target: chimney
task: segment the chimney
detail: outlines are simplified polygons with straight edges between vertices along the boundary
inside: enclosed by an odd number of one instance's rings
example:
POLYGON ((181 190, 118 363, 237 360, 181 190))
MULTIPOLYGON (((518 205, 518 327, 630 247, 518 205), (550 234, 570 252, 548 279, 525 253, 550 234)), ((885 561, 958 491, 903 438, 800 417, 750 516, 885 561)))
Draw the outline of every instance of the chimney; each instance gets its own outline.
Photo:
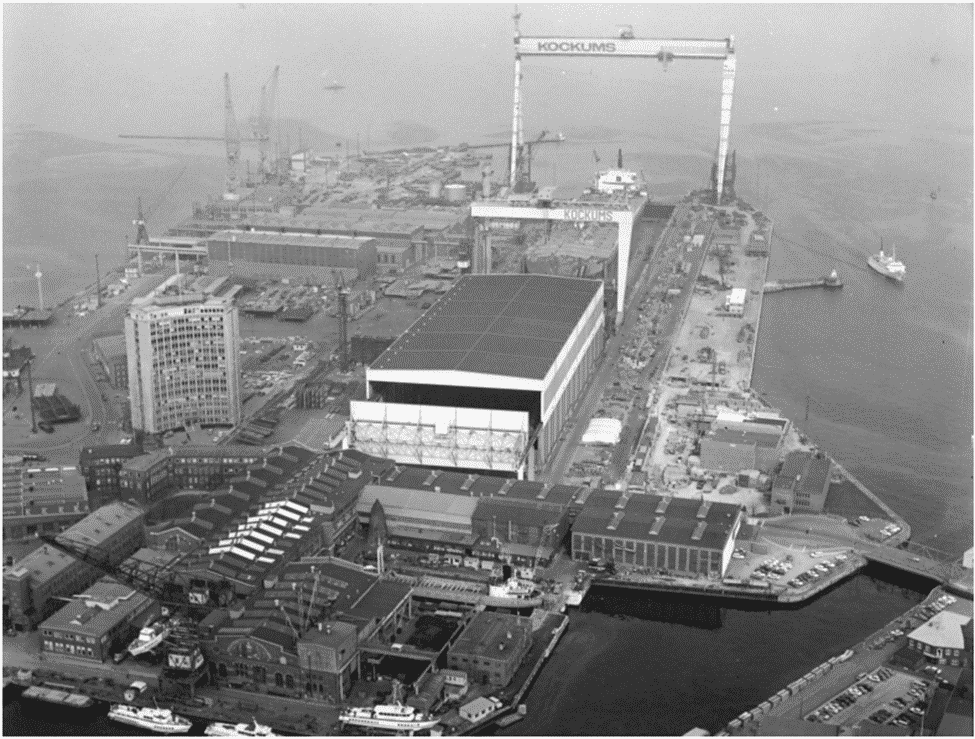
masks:
POLYGON ((322 622, 319 621, 317 625, 318 629, 319 633, 320 632, 323 630, 323 626, 322 622))
POLYGON ((438 485, 434 487, 435 492, 441 492, 441 487, 438 485))

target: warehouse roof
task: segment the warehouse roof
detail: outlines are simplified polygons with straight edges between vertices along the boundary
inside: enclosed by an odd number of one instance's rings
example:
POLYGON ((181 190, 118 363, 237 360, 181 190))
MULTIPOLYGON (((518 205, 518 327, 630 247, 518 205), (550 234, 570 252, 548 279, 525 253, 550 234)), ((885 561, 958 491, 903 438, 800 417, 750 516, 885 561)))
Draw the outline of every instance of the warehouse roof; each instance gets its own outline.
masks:
POLYGON ((71 542, 76 542, 89 546, 98 546, 106 541, 132 522, 144 516, 144 511, 139 507, 120 501, 115 501, 96 510, 57 536, 57 541, 65 540, 71 542))
POLYGON ((358 248, 374 241, 369 237, 356 237, 340 235, 318 235, 299 233, 282 233, 266 231, 249 231, 228 230, 215 233, 209 237, 207 241, 222 242, 233 240, 238 243, 243 243, 300 246, 314 246, 322 248, 358 248))
POLYGON ((756 446, 773 448, 777 446, 780 438, 778 434, 762 433, 763 432, 729 429, 714 429, 703 439, 708 441, 738 444, 755 444, 756 446))
POLYGON ((966 649, 965 641, 962 628, 971 621, 971 617, 949 611, 939 613, 913 631, 908 634, 908 638, 916 640, 934 648, 966 649))
POLYGON ((600 281, 542 275, 499 274, 495 275, 472 275, 462 278, 372 364, 372 370, 444 370, 543 379, 599 289, 600 281))
POLYGON ((49 545, 43 545, 17 562, 4 573, 18 578, 26 574, 30 574, 32 582, 35 587, 49 580, 80 561, 75 557, 49 545))
POLYGON ((643 494, 628 495, 608 490, 600 490, 591 494, 573 524, 573 533, 683 545, 699 548, 719 549, 723 548, 738 517, 741 506, 717 502, 712 503, 696 499, 643 494))
POLYGON ((471 497, 466 497, 430 490, 416 490, 397 487, 372 485, 365 486, 357 504, 357 512, 362 513, 369 513, 374 502, 379 499, 388 515, 407 513, 412 513, 419 517, 427 517, 432 514, 441 521, 450 521, 469 527, 478 499, 471 497))
POLYGON ((517 645, 519 640, 514 637, 518 633, 524 640, 531 632, 531 620, 527 617, 495 612, 482 611, 475 614, 451 649, 451 653, 459 653, 490 657, 494 659, 507 657, 502 646, 514 641, 517 645))

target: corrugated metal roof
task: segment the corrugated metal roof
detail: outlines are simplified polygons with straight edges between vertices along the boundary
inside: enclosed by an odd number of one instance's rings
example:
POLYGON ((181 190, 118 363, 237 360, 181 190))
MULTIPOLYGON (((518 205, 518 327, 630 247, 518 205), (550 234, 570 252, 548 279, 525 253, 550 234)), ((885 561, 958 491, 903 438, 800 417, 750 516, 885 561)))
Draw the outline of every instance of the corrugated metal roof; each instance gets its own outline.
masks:
POLYGON ((539 379, 543 378, 599 289, 599 281, 538 275, 472 275, 463 278, 377 359, 370 368, 376 370, 399 369, 449 370, 539 379))

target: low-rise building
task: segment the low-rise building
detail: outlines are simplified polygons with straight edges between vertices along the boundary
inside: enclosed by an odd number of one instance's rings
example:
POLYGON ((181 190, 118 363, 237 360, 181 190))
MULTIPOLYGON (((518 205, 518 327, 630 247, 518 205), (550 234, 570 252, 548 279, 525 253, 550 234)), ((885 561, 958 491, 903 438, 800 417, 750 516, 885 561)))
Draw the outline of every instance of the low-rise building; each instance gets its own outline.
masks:
POLYGON ((771 496, 771 511, 775 514, 810 513, 819 513, 823 510, 829 489, 832 466, 831 460, 821 453, 793 452, 786 456, 781 470, 774 478, 771 496))
POLYGON ((473 681, 499 688, 506 686, 511 680, 531 646, 532 640, 531 618, 496 612, 481 611, 475 614, 452 647, 448 651, 448 668, 465 671, 473 681))
POLYGON ((93 558, 106 568, 115 567, 145 544, 145 512, 139 507, 120 501, 115 501, 96 510, 77 523, 57 536, 57 542, 71 551, 90 553, 93 558))
POLYGON ((158 602, 108 577, 104 577, 74 597, 73 601, 40 624, 42 659, 52 661, 67 657, 96 662, 106 662, 113 653, 126 647, 142 627, 159 616, 161 610, 158 602))
POLYGON ((113 501, 123 499, 123 490, 120 480, 120 472, 128 460, 140 457, 144 454, 142 447, 136 444, 117 444, 82 448, 79 460, 79 466, 86 482, 90 506, 94 509, 113 501))
POLYGON ((84 479, 76 467, 47 465, 17 457, 5 457, 3 464, 3 540, 5 544, 35 539, 38 535, 55 535, 83 518, 89 513, 89 499, 84 479))
POLYGON ((618 569, 645 569, 683 575, 717 577, 723 576, 730 561, 735 539, 743 520, 743 511, 739 505, 657 495, 622 493, 601 489, 589 495, 572 525, 572 557, 577 560, 608 560, 614 562, 618 569))
POLYGON ((709 471, 735 473, 745 470, 770 471, 777 463, 782 441, 782 435, 775 429, 771 432, 751 430, 739 428, 714 428, 701 439, 700 463, 702 468, 709 471))
POLYGON ((57 599, 72 594, 94 582, 101 575, 97 569, 73 556, 53 546, 44 544, 5 570, 3 574, 3 596, 8 619, 15 630, 28 631, 47 618, 62 605, 57 599))
POLYGON ((733 316, 740 316, 744 314, 747 292, 746 288, 733 288, 726 297, 724 306, 725 312, 733 316))
POLYGON ((939 613, 907 635, 909 647, 923 655, 930 664, 947 665, 967 668, 972 665, 973 637, 972 617, 946 610, 939 613))
POLYGON ((103 366, 113 387, 122 390, 128 390, 128 364, 125 334, 119 334, 95 339, 93 343, 95 355, 103 366))

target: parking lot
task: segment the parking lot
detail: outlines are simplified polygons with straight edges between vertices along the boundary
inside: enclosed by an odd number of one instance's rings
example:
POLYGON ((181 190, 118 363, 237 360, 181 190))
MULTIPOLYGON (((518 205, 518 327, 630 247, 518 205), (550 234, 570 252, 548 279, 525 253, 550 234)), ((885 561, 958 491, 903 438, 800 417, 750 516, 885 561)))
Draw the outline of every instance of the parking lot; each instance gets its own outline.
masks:
POLYGON ((887 668, 881 668, 870 673, 807 716, 807 720, 836 725, 852 726, 874 715, 884 724, 924 699, 931 685, 926 681, 919 681, 917 677, 887 668), (882 714, 880 709, 886 709, 882 714))

